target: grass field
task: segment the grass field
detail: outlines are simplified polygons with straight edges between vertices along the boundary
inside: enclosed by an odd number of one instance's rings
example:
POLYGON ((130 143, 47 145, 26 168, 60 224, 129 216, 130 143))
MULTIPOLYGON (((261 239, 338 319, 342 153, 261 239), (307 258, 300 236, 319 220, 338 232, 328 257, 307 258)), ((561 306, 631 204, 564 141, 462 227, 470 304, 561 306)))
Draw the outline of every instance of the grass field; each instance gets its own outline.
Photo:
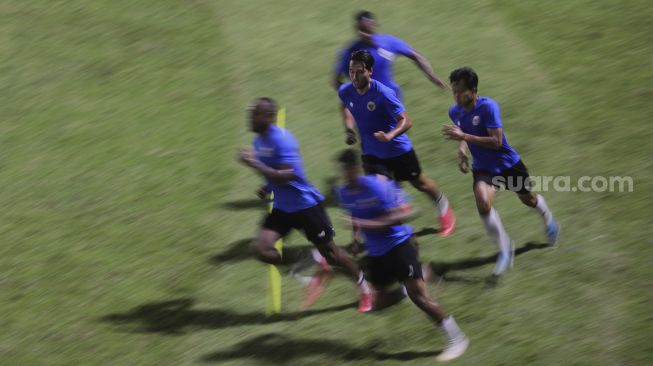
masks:
MULTIPOLYGON (((336 95, 329 87, 330 68, 336 52, 353 36, 350 17, 359 8, 368 8, 378 14, 382 31, 400 36, 425 55, 443 78, 454 68, 470 64, 480 75, 480 93, 500 101, 507 136, 535 175, 632 176, 633 193, 546 192, 545 197, 564 228, 560 248, 534 250, 525 244, 545 241, 539 220, 508 193, 499 194, 495 203, 508 230, 521 248, 514 270, 493 289, 481 279, 491 271, 494 248, 486 238, 473 203, 470 177, 457 172, 455 145, 439 137, 452 96, 433 87, 407 59, 400 60, 394 70, 415 125, 410 133, 427 174, 437 179, 457 210, 459 230, 446 240, 431 234, 420 237, 422 258, 453 268, 442 286, 430 288, 471 337, 471 347, 455 365, 650 365, 653 361, 652 179, 653 7, 646 1, 522 1, 492 0, 364 2, 336 1, 301 3, 295 1, 125 0, 67 1, 7 0, 0 2, 0 277, 0 365, 177 365, 200 364, 243 365, 431 365, 445 339, 408 301, 376 315, 359 314, 350 306, 357 294, 345 277, 337 277, 311 312, 297 312, 304 292, 299 281, 283 278, 283 315, 265 319, 265 267, 254 259, 247 247, 265 208, 253 196, 260 180, 234 160, 236 150, 252 139, 245 127, 245 105, 256 96, 271 96, 287 107, 287 125, 299 139, 310 179, 325 192, 334 173, 332 158, 344 143, 336 95)), ((413 223, 417 230, 436 226, 425 198, 410 190, 423 214, 413 223)), ((302 235, 294 234, 283 244, 291 251, 308 247, 302 235)), ((345 245, 351 234, 342 222, 335 222, 338 242, 345 245)), ((334 219, 339 208, 328 207, 334 219)))

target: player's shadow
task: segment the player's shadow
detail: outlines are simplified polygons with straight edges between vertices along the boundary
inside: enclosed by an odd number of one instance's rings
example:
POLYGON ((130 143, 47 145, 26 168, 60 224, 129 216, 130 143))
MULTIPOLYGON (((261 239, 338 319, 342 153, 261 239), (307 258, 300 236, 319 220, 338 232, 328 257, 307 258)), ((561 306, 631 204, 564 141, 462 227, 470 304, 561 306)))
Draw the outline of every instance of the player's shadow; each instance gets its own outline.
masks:
POLYGON ((268 201, 255 198, 248 198, 250 199, 245 199, 225 202, 221 204, 221 207, 230 210, 245 210, 258 209, 263 210, 267 207, 268 201))
MULTIPOLYGON (((454 281, 457 279, 465 283, 465 278, 448 275, 446 274, 452 271, 469 269, 483 266, 489 264, 493 264, 497 261, 498 254, 488 255, 490 256, 473 258, 450 262, 441 262, 431 261, 429 264, 433 272, 439 276, 444 277, 450 281, 454 281)), ((515 249, 515 256, 523 254, 532 250, 539 249, 551 248, 551 245, 547 243, 542 243, 528 242, 521 247, 515 249)))
POLYGON ((377 350, 381 346, 377 344, 369 344, 362 347, 356 347, 344 342, 326 339, 295 339, 276 333, 268 333, 239 343, 227 350, 211 353, 201 358, 203 362, 223 362, 229 360, 244 358, 252 358, 257 360, 261 363, 284 364, 292 364, 302 358, 318 355, 327 356, 335 365, 339 359, 343 361, 370 360, 387 360, 408 361, 420 358, 433 357, 440 353, 440 351, 432 351, 420 352, 410 351, 395 353, 389 353, 377 350))
POLYGON ((104 316, 100 320, 104 322, 109 322, 120 326, 127 327, 128 331, 139 333, 160 333, 168 335, 180 335, 192 330, 205 329, 218 329, 236 326, 249 325, 257 325, 289 321, 294 321, 311 316, 342 311, 355 308, 357 303, 352 303, 320 309, 313 309, 300 312, 293 312, 276 314, 268 317, 263 312, 237 312, 225 309, 201 309, 193 308, 194 300, 189 298, 178 299, 141 305, 124 313, 115 313, 104 316))
POLYGON ((417 237, 422 237, 427 235, 436 234, 440 231, 438 230, 440 229, 434 228, 425 227, 418 231, 414 232, 414 235, 417 237))
MULTIPOLYGON (((228 243, 227 249, 222 252, 210 257, 209 262, 215 265, 222 265, 227 263, 248 260, 256 260, 256 253, 253 244, 253 238, 244 238, 229 244, 228 243)), ((282 266, 288 266, 294 264, 309 256, 313 246, 306 244, 307 245, 295 246, 285 246, 283 249, 283 261, 282 266)))

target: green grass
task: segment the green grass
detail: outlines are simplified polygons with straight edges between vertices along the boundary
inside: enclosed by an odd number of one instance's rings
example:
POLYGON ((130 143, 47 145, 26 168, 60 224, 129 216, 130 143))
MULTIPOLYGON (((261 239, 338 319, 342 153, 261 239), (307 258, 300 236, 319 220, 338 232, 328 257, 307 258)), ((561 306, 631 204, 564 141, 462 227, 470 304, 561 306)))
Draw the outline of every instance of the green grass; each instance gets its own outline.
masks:
MULTIPOLYGON (((259 182, 251 172, 234 162, 235 148, 247 145, 252 137, 245 130, 245 105, 256 96, 272 96, 287 108, 287 124, 300 141, 310 179, 324 191, 333 172, 332 156, 344 145, 336 95, 328 86, 335 51, 351 38, 351 13, 364 6, 378 14, 382 31, 400 36, 428 57, 441 77, 462 64, 474 67, 480 75, 480 93, 500 101, 507 135, 534 175, 632 176, 636 185, 633 193, 544 193, 564 229, 560 249, 531 250, 517 257, 515 269, 495 288, 488 290, 480 279, 492 265, 455 271, 442 287, 431 290, 473 339, 468 353, 453 365, 647 365, 653 361, 652 221, 651 104, 653 93, 653 10, 646 1, 554 1, 359 2, 231 1, 7 1, 0 3, 0 187, 0 365, 59 365, 90 364, 173 365, 214 363, 224 365, 357 365, 430 364, 445 340, 408 301, 377 315, 360 315, 350 308, 337 308, 356 299, 351 283, 338 276, 312 312, 296 314, 303 295, 299 282, 283 278, 283 316, 265 320, 265 267, 248 254, 246 243, 254 234, 264 208, 249 203, 259 182)), ((460 228, 452 238, 421 237, 422 259, 447 263, 491 255, 495 251, 486 238, 474 208, 470 177, 457 172, 455 146, 438 135, 452 97, 430 85, 410 62, 402 58, 395 69, 415 125, 410 133, 427 174, 437 179, 457 210, 460 228)), ((539 220, 508 193, 499 194, 495 203, 507 228, 520 245, 544 240, 539 220)), ((436 225, 425 197, 409 191, 424 214, 413 225, 418 229, 436 225)), ((284 244, 291 249, 305 246, 307 241, 295 233, 284 244)), ((340 244, 349 240, 349 230, 340 222, 335 222, 340 244)), ((328 208, 334 220, 340 211, 328 208)))

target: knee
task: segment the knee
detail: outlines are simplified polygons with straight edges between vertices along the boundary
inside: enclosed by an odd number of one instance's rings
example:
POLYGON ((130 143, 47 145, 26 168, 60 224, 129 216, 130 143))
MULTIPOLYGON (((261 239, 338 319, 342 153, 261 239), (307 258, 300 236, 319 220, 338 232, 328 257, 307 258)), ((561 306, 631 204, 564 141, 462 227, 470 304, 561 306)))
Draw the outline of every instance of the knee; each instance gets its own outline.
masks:
POLYGON ((415 180, 411 180, 410 183, 413 187, 422 192, 424 192, 428 190, 428 183, 421 179, 417 179, 415 180))
POLYGON ((479 215, 484 216, 488 215, 490 212, 492 208, 491 204, 488 202, 484 201, 478 202, 477 200, 477 208, 479 215))
POLYGON ((259 242, 255 246, 255 253, 258 259, 264 263, 273 264, 277 264, 280 260, 280 256, 278 252, 275 247, 270 247, 259 242))
POLYGON ((522 203, 530 207, 536 207, 537 203, 537 199, 536 195, 531 193, 532 194, 523 195, 519 195, 519 199, 520 199, 522 203))

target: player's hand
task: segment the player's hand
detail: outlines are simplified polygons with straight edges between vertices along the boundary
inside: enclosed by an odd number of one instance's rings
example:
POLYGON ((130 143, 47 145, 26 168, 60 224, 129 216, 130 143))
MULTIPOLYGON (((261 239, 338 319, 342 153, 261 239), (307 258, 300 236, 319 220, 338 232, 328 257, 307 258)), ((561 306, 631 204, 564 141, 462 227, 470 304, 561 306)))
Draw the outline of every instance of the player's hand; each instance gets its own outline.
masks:
POLYGON ((373 134, 375 138, 379 141, 384 142, 388 142, 392 140, 391 136, 382 131, 378 131, 373 134))
POLYGON ((270 192, 267 190, 265 186, 261 186, 256 192, 258 198, 262 200, 266 200, 269 198, 270 192))
POLYGON ((356 143, 357 142, 357 138, 356 133, 355 131, 351 129, 347 129, 346 132, 346 137, 345 141, 347 145, 352 145, 356 143))
POLYGON ((244 149, 240 149, 238 156, 241 162, 246 165, 251 166, 255 163, 256 159, 254 154, 252 150, 248 148, 242 148, 244 149))
POLYGON ((459 165, 458 163, 459 169, 462 173, 467 174, 469 171, 469 163, 468 159, 466 155, 460 155, 459 158, 459 165))
POLYGON ((451 140, 455 140, 459 141, 464 139, 464 133, 460 128, 460 127, 454 125, 446 124, 447 125, 443 125, 442 131, 442 135, 447 139, 451 140))

